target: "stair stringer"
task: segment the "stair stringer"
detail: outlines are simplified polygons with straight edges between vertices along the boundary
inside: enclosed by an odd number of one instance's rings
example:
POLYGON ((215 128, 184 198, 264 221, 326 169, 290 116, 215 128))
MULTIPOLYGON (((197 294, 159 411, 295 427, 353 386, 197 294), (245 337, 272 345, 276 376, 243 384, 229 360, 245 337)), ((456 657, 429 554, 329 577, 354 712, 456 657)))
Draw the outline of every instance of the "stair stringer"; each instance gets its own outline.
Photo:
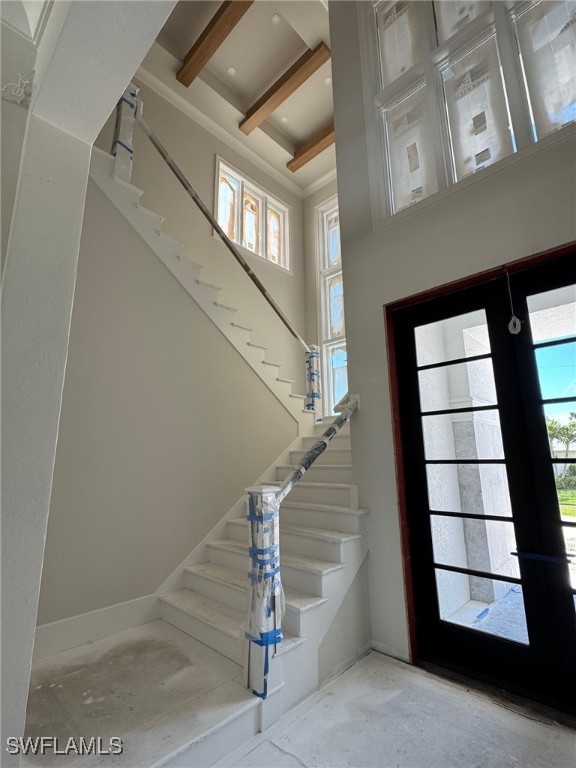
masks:
POLYGON ((163 264, 225 337, 298 424, 300 435, 310 435, 315 421, 315 414, 304 409, 305 396, 292 392, 292 381, 281 376, 279 364, 265 358, 266 349, 252 335, 252 329, 243 325, 237 316, 238 308, 218 303, 218 293, 221 287, 199 279, 204 265, 194 262, 183 254, 184 243, 161 232, 163 217, 141 206, 139 200, 144 191, 113 175, 114 157, 94 146, 92 153, 90 177, 156 255, 163 264))
MULTIPOLYGON (((158 597, 179 589, 183 588, 185 577, 185 567, 205 562, 208 543, 213 540, 224 538, 224 533, 228 522, 232 520, 246 515, 247 494, 243 494, 230 508, 216 524, 173 571, 158 588, 155 593, 158 597)), ((264 471, 250 487, 271 484, 275 477, 276 468, 278 464, 286 463, 291 451, 296 450, 301 446, 302 436, 298 435, 264 471)))

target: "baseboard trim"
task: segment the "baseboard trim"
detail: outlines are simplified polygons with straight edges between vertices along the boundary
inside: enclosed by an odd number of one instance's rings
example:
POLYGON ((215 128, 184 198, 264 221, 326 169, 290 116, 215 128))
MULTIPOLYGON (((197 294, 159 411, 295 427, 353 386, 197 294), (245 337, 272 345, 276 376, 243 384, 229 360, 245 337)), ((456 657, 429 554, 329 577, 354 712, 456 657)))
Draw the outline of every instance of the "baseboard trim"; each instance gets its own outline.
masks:
POLYGON ((35 634, 33 661, 41 659, 81 645, 95 641, 116 633, 160 618, 160 613, 158 597, 152 594, 61 620, 37 626, 35 634))

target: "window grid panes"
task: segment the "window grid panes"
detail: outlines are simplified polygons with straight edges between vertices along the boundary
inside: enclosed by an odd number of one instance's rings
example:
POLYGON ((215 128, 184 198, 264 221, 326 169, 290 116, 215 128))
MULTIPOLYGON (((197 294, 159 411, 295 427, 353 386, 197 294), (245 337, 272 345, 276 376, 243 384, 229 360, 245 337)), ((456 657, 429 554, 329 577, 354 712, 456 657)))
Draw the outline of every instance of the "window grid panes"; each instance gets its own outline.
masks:
POLYGON ((319 275, 320 299, 320 334, 322 350, 323 389, 324 414, 332 415, 334 407, 348 391, 347 376, 347 353, 346 346, 342 272, 338 205, 335 197, 316 209, 317 238, 318 248, 317 260, 319 275))
POLYGON ((395 214, 447 186, 484 169, 546 135, 576 120, 576 4, 575 0, 523 2, 489 2, 485 0, 443 0, 415 2, 377 2, 373 3, 374 65, 378 83, 375 102, 383 145, 382 189, 388 214, 395 214))
POLYGON ((254 185, 237 171, 218 159, 217 168, 217 194, 216 199, 217 213, 216 217, 219 224, 230 239, 254 253, 285 269, 289 269, 289 241, 288 237, 289 225, 288 219, 289 211, 287 207, 254 185))

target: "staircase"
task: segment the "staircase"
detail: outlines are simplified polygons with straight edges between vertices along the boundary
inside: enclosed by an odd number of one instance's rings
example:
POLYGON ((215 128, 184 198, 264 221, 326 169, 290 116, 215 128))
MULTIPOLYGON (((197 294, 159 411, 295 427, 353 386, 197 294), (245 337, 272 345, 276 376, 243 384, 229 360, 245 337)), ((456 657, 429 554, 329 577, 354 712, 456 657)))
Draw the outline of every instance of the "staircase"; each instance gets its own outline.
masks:
MULTIPOLYGON (((273 660, 271 706, 266 700, 270 722, 318 687, 318 648, 366 554, 368 544, 363 534, 366 511, 358 508, 356 487, 351 484, 349 424, 331 443, 302 482, 297 485, 281 505, 280 520, 281 571, 286 601, 286 611, 282 624, 284 640, 273 660)), ((207 562, 185 567, 183 577, 185 588, 160 596, 162 619, 238 663, 243 663, 243 639, 247 608, 248 522, 241 518, 227 521, 227 538, 207 541, 207 562)), ((291 452, 290 457, 294 466, 317 437, 303 438, 301 450, 291 452)), ((293 467, 277 466, 277 485, 293 467)), ((320 435, 325 427, 315 427, 320 435)))
MULTIPOLYGON (((367 511, 358 508, 357 488, 353 485, 349 424, 345 425, 280 506, 280 547, 281 575, 287 608, 282 622, 283 640, 271 657, 268 696, 263 702, 250 696, 243 688, 238 706, 220 719, 218 723, 178 750, 179 758, 174 762, 167 756, 156 764, 195 765, 200 747, 211 752, 212 737, 229 741, 229 749, 275 722, 285 712, 319 687, 319 655, 324 640, 369 550, 363 528, 367 511), (257 722, 253 722, 252 703, 259 704, 257 722), (242 719, 247 711, 251 720, 246 726, 242 719)), ((280 372, 280 362, 268 357, 268 350, 238 316, 238 309, 219 302, 219 287, 201 279, 202 265, 185 257, 182 243, 160 232, 163 218, 139 205, 142 190, 114 176, 114 157, 94 148, 90 173, 92 180, 121 213, 298 423, 301 444, 290 452, 288 462, 275 467, 275 479, 266 484, 280 486, 327 427, 327 423, 314 425, 315 413, 304 410, 305 396, 292 391, 292 381, 280 372)), ((244 665, 244 628, 247 622, 248 596, 248 523, 244 516, 223 521, 217 527, 220 533, 197 547, 177 574, 170 577, 165 592, 158 592, 161 619, 238 664, 244 665)), ((354 647, 352 657, 333 661, 342 668, 356 658, 361 649, 354 647)), ((346 625, 346 615, 337 617, 346 625)))
POLYGON ((122 214, 170 272, 236 349, 278 400, 301 426, 310 428, 314 422, 314 414, 304 409, 306 395, 292 391, 294 381, 281 372, 281 362, 269 356, 268 349, 255 334, 253 329, 242 322, 238 308, 219 301, 220 287, 200 278, 204 266, 188 258, 184 253, 184 243, 161 232, 164 217, 139 205, 143 190, 113 175, 115 158, 94 146, 92 152, 90 178, 122 214))

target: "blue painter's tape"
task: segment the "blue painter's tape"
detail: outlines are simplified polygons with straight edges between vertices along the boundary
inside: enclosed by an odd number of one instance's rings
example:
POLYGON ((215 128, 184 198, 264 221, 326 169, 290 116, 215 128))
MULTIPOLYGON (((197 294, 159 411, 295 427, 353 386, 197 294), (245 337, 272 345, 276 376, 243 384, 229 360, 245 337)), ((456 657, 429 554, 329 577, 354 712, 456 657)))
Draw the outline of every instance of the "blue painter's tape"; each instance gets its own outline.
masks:
POLYGON ((119 145, 127 150, 132 156, 134 153, 134 149, 120 140, 118 139, 114 141, 113 146, 113 150, 116 145, 119 145))
POLYGON ((258 582, 261 578, 266 579, 270 579, 280 573, 280 567, 277 567, 272 570, 263 573, 255 574, 249 571, 248 575, 249 579, 253 581, 258 582))
MULTIPOLYGON (((264 647, 281 643, 282 639, 282 631, 279 627, 278 629, 273 629, 263 633, 260 633, 259 639, 247 632, 245 634, 246 639, 255 644, 264 647)), ((267 672, 266 667, 265 669, 265 675, 267 672)))
POLYGON ((274 554, 278 553, 279 549, 279 545, 273 545, 273 546, 261 549, 257 548, 249 547, 249 556, 258 555, 263 555, 274 554))
POLYGON ((250 513, 246 516, 249 521, 262 522, 266 522, 274 520, 278 516, 278 512, 265 513, 267 514, 259 515, 254 513, 250 513))

